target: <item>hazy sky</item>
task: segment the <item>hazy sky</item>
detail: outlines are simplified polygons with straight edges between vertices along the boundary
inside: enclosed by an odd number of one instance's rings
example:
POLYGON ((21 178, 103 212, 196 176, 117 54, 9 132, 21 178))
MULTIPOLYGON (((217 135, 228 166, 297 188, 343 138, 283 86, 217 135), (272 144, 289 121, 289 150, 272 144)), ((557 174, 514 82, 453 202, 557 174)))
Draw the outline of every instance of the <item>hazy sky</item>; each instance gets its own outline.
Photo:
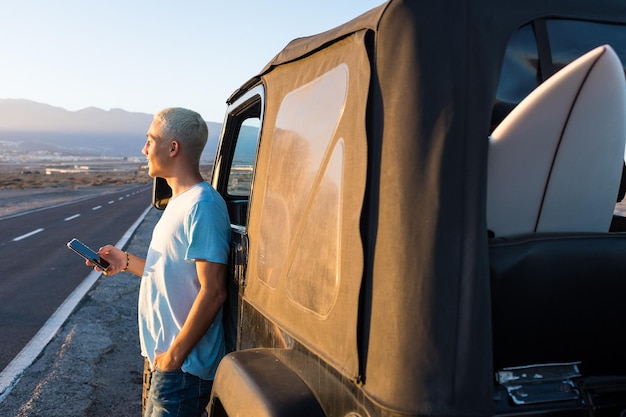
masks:
POLYGON ((316 0, 308 2, 296 0, 241 1, 231 0, 183 0, 177 1, 151 0, 0 0, 0 98, 23 98, 64 108, 73 111, 92 106, 107 110, 113 108, 149 113, 171 106, 189 107, 200 112, 207 121, 223 122, 225 101, 233 91, 254 75, 292 39, 328 30, 381 4, 384 0, 316 0))

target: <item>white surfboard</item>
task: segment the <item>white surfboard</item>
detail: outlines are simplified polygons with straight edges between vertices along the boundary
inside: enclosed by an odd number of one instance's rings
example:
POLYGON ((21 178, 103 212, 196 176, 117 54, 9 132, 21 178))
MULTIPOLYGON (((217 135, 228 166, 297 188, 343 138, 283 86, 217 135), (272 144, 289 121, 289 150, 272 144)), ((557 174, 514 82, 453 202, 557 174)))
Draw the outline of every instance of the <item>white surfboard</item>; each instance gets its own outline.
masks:
POLYGON ((565 67, 539 86, 512 111, 492 133, 489 144, 487 214, 488 227, 497 237, 536 232, 608 232, 618 192, 624 158, 624 147, 626 136, 626 83, 622 64, 611 47, 605 44, 589 52, 565 67))

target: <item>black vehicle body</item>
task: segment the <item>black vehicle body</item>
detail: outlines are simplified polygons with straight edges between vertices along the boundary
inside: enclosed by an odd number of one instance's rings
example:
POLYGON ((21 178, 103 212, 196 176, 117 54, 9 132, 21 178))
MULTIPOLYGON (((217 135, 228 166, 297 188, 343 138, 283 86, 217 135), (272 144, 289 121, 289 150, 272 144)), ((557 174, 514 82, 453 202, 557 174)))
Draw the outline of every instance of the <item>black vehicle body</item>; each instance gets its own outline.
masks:
POLYGON ((626 63, 626 5, 622 0, 424 1, 392 0, 335 29, 289 43, 263 70, 230 96, 211 182, 227 201, 233 225, 233 247, 230 266, 228 319, 233 351, 220 363, 209 408, 212 416, 490 416, 496 415, 575 416, 625 415, 626 409, 626 355, 621 345, 626 327, 626 239, 617 216, 606 233, 531 233, 504 239, 489 237, 486 212, 488 139, 493 128, 532 90, 559 69, 598 45, 609 44, 626 63))

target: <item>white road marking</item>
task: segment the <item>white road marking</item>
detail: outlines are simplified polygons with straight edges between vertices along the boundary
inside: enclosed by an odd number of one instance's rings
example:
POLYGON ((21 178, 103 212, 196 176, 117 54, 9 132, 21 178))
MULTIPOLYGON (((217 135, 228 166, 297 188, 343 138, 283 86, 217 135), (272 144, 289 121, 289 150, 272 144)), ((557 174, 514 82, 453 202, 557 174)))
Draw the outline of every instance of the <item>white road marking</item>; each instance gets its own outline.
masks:
POLYGON ((103 207, 100 205, 97 206, 93 207, 92 210, 94 210, 94 211, 99 209, 103 207))
MULTIPOLYGON (((20 352, 3 370, 0 370, 0 404, 8 396, 14 386, 19 380, 25 369, 29 367, 55 335, 85 295, 93 286, 102 274, 93 270, 62 304, 24 348, 20 352)), ((117 247, 124 247, 134 232, 139 226, 152 207, 148 206, 135 222, 115 245, 117 247)))
POLYGON ((64 219, 64 221, 69 221, 74 219, 80 216, 80 214, 77 214, 73 215, 64 219))
POLYGON ((109 204, 114 204, 114 202, 116 201, 112 200, 107 203, 109 204))
POLYGON ((17 237, 12 240, 16 242, 22 240, 38 233, 39 233, 45 229, 43 228, 39 228, 39 229, 32 231, 23 235, 17 237))

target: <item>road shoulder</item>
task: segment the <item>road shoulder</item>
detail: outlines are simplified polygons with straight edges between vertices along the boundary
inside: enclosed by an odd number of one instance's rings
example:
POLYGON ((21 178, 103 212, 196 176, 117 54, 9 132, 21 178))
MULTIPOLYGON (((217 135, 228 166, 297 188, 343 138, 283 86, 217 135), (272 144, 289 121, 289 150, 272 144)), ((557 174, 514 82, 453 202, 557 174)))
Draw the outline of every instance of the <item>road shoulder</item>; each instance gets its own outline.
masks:
MULTIPOLYGON (((127 273, 122 273, 112 277, 101 277, 39 357, 24 373, 1 404, 2 415, 21 416, 86 416, 95 417, 115 415, 120 416, 136 416, 141 414, 141 401, 143 362, 140 352, 137 331, 137 298, 140 278, 127 273)), ((146 216, 129 241, 127 250, 140 256, 145 256, 153 228, 162 212, 152 209, 146 216)), ((85 275, 90 272, 86 268, 85 275)))

